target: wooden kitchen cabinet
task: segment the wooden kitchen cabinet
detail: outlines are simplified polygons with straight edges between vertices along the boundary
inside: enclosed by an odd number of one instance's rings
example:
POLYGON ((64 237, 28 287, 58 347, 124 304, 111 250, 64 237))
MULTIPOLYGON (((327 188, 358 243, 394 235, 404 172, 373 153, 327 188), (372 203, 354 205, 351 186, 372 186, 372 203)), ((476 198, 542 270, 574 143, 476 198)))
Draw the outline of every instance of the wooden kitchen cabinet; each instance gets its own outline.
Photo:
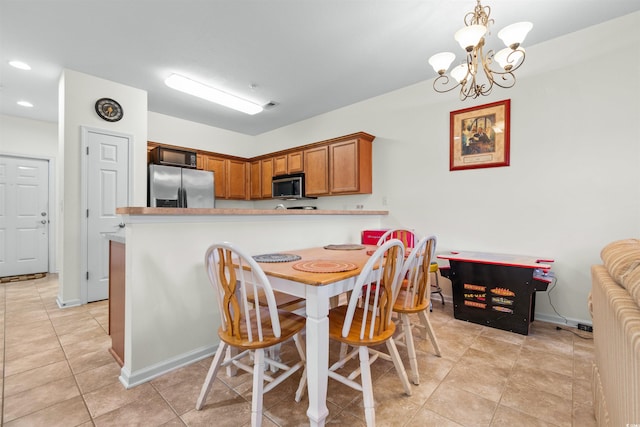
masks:
POLYGON ((217 157, 209 156, 204 156, 204 170, 206 170, 214 172, 214 179, 215 197, 218 198, 223 199, 227 198, 226 194, 227 182, 226 159, 217 157))
POLYGON ((227 178, 226 182, 227 186, 226 198, 231 199, 237 199, 244 200, 248 198, 248 184, 249 178, 247 172, 247 161, 227 159, 227 178))
POLYGON ((329 147, 329 190, 331 194, 368 194, 372 193, 372 149, 370 140, 362 138, 354 139, 332 143, 329 147))
POLYGON ((261 160, 261 198, 272 198, 272 179, 274 175, 273 168, 273 159, 270 158, 261 160))
POLYGON ((273 159, 273 170, 274 176, 280 175, 284 175, 288 173, 287 162, 287 157, 286 153, 281 155, 275 156, 273 159))
POLYGON ((303 151, 296 151, 298 152, 287 153, 287 170, 289 174, 298 173, 304 172, 304 164, 303 151))
POLYGON ((124 348, 125 316, 125 244, 111 240, 109 242, 109 309, 109 334, 112 341, 112 345, 109 351, 115 359, 118 364, 122 367, 124 363, 124 348))
POLYGON ((250 191, 250 199, 258 199, 262 198, 262 165, 260 160, 250 162, 250 181, 249 185, 250 191))
POLYGON ((305 187, 307 196, 329 195, 329 146, 320 146, 313 148, 307 149, 303 151, 305 170, 304 168, 305 178, 305 187))
POLYGON ((273 158, 267 158, 265 159, 257 160, 250 162, 250 199, 268 199, 272 198, 272 191, 273 163, 273 158))
POLYGON ((274 156, 273 161, 273 172, 274 176, 304 172, 303 151, 295 151, 297 152, 283 153, 283 154, 274 156))

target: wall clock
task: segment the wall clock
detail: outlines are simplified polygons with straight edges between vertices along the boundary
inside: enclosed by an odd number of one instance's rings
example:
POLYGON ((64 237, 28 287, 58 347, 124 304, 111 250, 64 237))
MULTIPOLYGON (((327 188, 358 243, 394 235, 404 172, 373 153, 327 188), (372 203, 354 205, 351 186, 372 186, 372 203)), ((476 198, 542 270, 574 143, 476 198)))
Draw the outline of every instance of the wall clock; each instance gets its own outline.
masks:
POLYGON ((96 101, 95 106, 96 113, 103 119, 107 121, 114 122, 119 121, 123 116, 123 110, 120 104, 116 101, 112 99, 108 98, 102 98, 96 101))

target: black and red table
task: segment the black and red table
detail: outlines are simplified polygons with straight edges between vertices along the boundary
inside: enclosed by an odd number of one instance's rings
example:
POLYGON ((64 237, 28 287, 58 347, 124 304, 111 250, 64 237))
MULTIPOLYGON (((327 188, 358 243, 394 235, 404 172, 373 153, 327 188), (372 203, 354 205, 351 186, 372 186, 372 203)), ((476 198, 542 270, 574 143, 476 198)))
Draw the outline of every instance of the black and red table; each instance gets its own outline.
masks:
POLYGON ((535 302, 535 292, 546 291, 549 284, 555 279, 551 269, 552 259, 528 256, 477 252, 468 252, 461 251, 439 254, 437 258, 449 261, 449 266, 440 266, 441 274, 451 280, 454 305, 454 318, 521 334, 528 335, 530 323, 534 320, 535 302))

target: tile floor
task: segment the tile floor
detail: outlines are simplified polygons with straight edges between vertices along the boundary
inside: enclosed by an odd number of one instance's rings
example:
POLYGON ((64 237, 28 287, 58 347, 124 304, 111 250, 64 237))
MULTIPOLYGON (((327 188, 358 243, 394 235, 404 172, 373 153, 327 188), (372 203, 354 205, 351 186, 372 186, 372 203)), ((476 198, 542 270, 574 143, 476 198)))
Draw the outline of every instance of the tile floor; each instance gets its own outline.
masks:
MULTIPOLYGON (((251 381, 248 373, 229 379, 221 372, 202 411, 195 411, 194 406, 211 357, 126 391, 118 380, 119 368, 108 352, 109 346, 107 301, 62 310, 56 306, 57 276, 50 275, 46 278, 0 285, 0 301, 2 345, 2 426, 242 426, 250 424, 251 381)), ((454 320, 450 302, 444 307, 435 301, 431 318, 442 349, 442 358, 435 357, 429 342, 417 337, 421 358, 421 385, 413 387, 413 396, 405 396, 390 362, 379 360, 372 366, 377 423, 384 426, 594 426, 590 382, 593 342, 544 322, 534 322, 529 337, 454 320)), ((298 379, 297 374, 265 396, 264 426, 308 426, 306 417, 307 399, 295 404, 293 397, 298 379)), ((361 394, 337 382, 329 380, 329 425, 364 426, 361 394)))

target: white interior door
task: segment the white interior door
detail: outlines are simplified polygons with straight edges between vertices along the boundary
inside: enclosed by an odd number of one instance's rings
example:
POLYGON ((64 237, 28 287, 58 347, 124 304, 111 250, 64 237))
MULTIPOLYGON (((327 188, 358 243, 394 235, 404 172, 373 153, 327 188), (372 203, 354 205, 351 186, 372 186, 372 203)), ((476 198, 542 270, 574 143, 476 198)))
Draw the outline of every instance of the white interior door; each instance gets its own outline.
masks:
POLYGON ((128 194, 128 160, 129 138, 121 136, 95 131, 90 131, 86 133, 87 161, 87 292, 87 302, 103 300, 108 298, 108 279, 109 243, 105 235, 119 231, 122 222, 121 218, 115 211, 117 207, 127 206, 128 194))
POLYGON ((48 272, 49 206, 48 160, 6 156, 0 156, 0 277, 48 272))

